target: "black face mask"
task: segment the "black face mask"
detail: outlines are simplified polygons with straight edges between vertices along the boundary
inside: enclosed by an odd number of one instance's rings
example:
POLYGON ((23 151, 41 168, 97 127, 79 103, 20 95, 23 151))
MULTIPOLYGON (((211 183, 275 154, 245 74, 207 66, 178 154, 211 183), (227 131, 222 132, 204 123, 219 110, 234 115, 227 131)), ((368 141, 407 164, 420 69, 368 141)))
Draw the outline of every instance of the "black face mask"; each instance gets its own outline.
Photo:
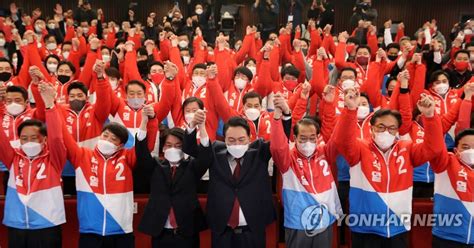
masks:
POLYGON ((76 112, 80 112, 82 110, 86 103, 86 100, 71 100, 73 101, 69 101, 70 108, 74 111, 76 112))
POLYGON ((391 97, 393 91, 392 90, 388 90, 387 93, 388 96, 391 97))
POLYGON ((67 83, 70 79, 70 76, 62 75, 58 75, 58 80, 63 84, 67 83))
POLYGON ((147 71, 149 70, 148 66, 148 62, 145 60, 141 61, 138 61, 137 64, 138 69, 140 74, 142 75, 146 75, 150 72, 147 71))
POLYGON ((396 60, 398 57, 398 55, 388 55, 387 58, 392 61, 396 60))
POLYGON ((9 72, 4 72, 0 73, 0 81, 5 82, 9 81, 11 77, 11 73, 9 72))

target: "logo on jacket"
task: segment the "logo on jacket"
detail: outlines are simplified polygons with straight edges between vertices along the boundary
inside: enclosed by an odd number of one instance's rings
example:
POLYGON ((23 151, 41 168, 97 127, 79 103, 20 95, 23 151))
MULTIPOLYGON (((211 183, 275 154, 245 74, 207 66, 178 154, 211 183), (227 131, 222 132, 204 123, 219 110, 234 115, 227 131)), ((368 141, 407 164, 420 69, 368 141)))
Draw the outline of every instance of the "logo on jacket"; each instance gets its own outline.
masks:
POLYGON ((326 230, 330 222, 330 217, 327 206, 323 204, 318 205, 313 205, 306 208, 303 212, 301 216, 301 223, 305 231, 305 233, 308 237, 312 237, 326 230))

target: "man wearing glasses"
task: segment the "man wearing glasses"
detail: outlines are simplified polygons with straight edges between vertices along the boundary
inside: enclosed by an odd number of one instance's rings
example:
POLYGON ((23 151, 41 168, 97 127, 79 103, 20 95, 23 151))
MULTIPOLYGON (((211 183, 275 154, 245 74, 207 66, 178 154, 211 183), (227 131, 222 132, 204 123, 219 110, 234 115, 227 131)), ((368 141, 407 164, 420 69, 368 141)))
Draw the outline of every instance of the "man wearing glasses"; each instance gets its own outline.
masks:
MULTIPOLYGON (((408 247, 407 233, 410 229, 410 222, 413 180, 413 167, 421 165, 431 159, 443 150, 443 137, 441 123, 435 111, 435 104, 433 98, 423 94, 417 104, 419 109, 423 116, 423 121, 426 131, 424 142, 418 144, 398 139, 399 128, 402 122, 401 116, 397 111, 382 109, 375 112, 371 120, 371 140, 358 140, 357 123, 357 110, 360 100, 359 92, 354 88, 345 89, 345 108, 340 117, 338 125, 342 125, 348 132, 335 132, 333 138, 338 151, 343 155, 350 165, 350 176, 349 211, 351 215, 352 247, 408 247)), ((408 94, 408 92, 401 92, 401 94, 408 94)))

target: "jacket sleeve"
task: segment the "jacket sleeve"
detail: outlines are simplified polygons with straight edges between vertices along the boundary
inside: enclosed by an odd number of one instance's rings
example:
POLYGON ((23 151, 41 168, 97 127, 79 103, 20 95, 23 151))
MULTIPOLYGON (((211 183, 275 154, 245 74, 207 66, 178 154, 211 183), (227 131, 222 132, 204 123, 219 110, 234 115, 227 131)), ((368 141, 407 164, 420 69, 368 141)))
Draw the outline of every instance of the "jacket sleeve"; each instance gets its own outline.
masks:
POLYGON ((366 82, 363 84, 362 89, 361 91, 366 92, 369 98, 370 103, 374 109, 375 108, 378 107, 382 105, 382 100, 381 87, 382 81, 380 80, 380 76, 381 64, 378 62, 374 62, 370 64, 369 68, 366 82))
POLYGON ((471 119, 472 105, 472 101, 470 100, 466 100, 466 99, 462 101, 459 112, 458 121, 455 132, 456 135, 461 131, 465 129, 470 128, 471 119))
POLYGON ((283 125, 281 120, 276 120, 272 117, 271 124, 271 134, 270 151, 273 159, 275 163, 274 163, 282 174, 288 171, 291 162, 290 151, 288 143, 288 139, 285 134, 283 129, 283 125))
POLYGON ((8 136, 7 138, 4 131, 5 130, 0 130, 0 150, 3 152, 0 152, 0 161, 6 166, 9 171, 11 167, 14 157, 16 153, 14 149, 11 147, 8 136))
POLYGON ((335 55, 335 64, 337 69, 340 70, 345 67, 352 67, 350 63, 346 62, 345 56, 346 50, 346 43, 339 42, 336 48, 335 55))
POLYGON ((211 103, 208 105, 214 106, 215 110, 219 116, 223 119, 224 122, 227 122, 227 120, 234 116, 239 116, 238 112, 235 109, 231 108, 224 96, 222 92, 222 90, 216 80, 208 80, 207 83, 208 96, 211 103))
POLYGON ((68 131, 64 122, 64 121, 59 122, 61 123, 62 127, 61 127, 63 139, 64 139, 64 144, 66 148, 67 154, 67 158, 75 168, 76 168, 82 164, 82 160, 84 157, 85 149, 87 148, 82 148, 78 146, 78 145, 71 135, 68 131))
POLYGON ((430 118, 423 117, 423 121, 425 130, 429 130, 429 132, 425 132, 425 134, 423 142, 418 144, 412 144, 412 147, 410 151, 411 155, 412 163, 414 166, 418 166, 434 158, 435 156, 443 151, 444 143, 444 138, 440 121, 439 117, 436 113, 435 116, 430 118))
MULTIPOLYGON (((192 161, 193 171, 194 169, 195 175, 197 180, 200 180, 207 170, 211 165, 213 161, 213 150, 211 142, 206 148, 202 145, 198 145, 198 153, 196 157, 192 161)), ((187 140, 188 139, 183 140, 186 142, 187 140)))
POLYGON ((413 113, 412 105, 410 99, 410 95, 407 93, 403 94, 399 94, 398 98, 399 106, 399 111, 402 117, 402 124, 399 129, 400 136, 409 133, 412 127, 413 121, 412 119, 413 113))
POLYGON ((168 114, 171 111, 173 102, 174 102, 176 95, 175 87, 177 78, 176 77, 171 81, 167 79, 166 79, 161 83, 162 87, 161 98, 159 102, 154 104, 154 110, 156 115, 155 119, 156 117, 160 123, 168 114))
POLYGON ((325 142, 328 142, 333 133, 335 127, 337 122, 336 111, 335 112, 336 107, 335 105, 336 101, 334 99, 333 103, 329 103, 323 100, 320 104, 321 119, 322 123, 321 130, 321 134, 325 142))
POLYGON ((242 46, 239 51, 235 54, 234 59, 237 65, 243 62, 245 58, 249 53, 253 43, 254 43, 255 37, 255 33, 251 33, 253 34, 246 35, 242 43, 242 46))
POLYGON ((98 56, 97 52, 92 51, 88 51, 83 69, 84 70, 80 73, 79 80, 80 82, 84 83, 84 84, 89 90, 90 92, 91 88, 91 83, 93 71, 93 67, 95 63, 98 58, 98 56))
POLYGON ((358 134, 357 129, 357 110, 352 110, 344 109, 340 116, 332 138, 335 146, 337 147, 338 152, 344 156, 350 166, 353 166, 358 163, 361 159, 361 144, 357 137, 358 134))
POLYGON ((100 103, 96 103, 94 106, 94 113, 99 123, 105 123, 109 115, 111 107, 111 88, 108 79, 101 79, 103 80, 97 79, 95 75, 93 80, 92 80, 96 85, 97 100, 98 99, 100 99, 100 103))
POLYGON ((45 111, 46 116, 47 130, 48 137, 47 138, 48 143, 48 147, 50 154, 50 160, 55 168, 59 173, 63 168, 66 162, 67 153, 62 132, 58 132, 58 130, 61 130, 62 120, 60 116, 59 110, 56 106, 51 109, 45 111))
POLYGON ((142 180, 151 179, 151 176, 154 170, 155 166, 159 166, 157 160, 154 159, 148 149, 148 137, 147 137, 141 141, 137 138, 135 138, 135 149, 136 165, 134 171, 134 175, 142 180))
POLYGON ((445 134, 450 130, 453 125, 455 125, 458 120, 458 118, 462 101, 457 101, 457 103, 451 106, 447 113, 444 113, 446 114, 440 116, 442 126, 442 130, 443 134, 445 134))

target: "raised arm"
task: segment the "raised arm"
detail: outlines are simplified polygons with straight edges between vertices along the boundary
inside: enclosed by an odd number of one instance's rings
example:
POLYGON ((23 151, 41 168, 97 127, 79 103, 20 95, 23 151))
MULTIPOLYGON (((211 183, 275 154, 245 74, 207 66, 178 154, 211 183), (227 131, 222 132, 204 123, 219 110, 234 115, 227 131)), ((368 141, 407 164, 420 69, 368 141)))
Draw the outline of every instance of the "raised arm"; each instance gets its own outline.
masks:
POLYGON ((474 82, 470 83, 469 83, 464 86, 464 95, 465 93, 464 99, 461 104, 459 112, 458 121, 456 127, 455 133, 457 134, 461 131, 465 129, 470 128, 471 121, 472 107, 472 96, 474 93, 474 82))
POLYGON ((111 87, 109 83, 108 79, 105 78, 105 66, 104 62, 97 62, 94 69, 93 77, 92 81, 95 86, 98 100, 99 98, 101 102, 94 105, 94 114, 99 123, 105 123, 109 115, 111 107, 111 87))
POLYGON ((357 164, 361 159, 361 150, 360 143, 357 138, 358 134, 357 129, 357 109, 360 101, 359 97, 359 93, 354 89, 348 89, 345 93, 345 104, 346 108, 342 112, 340 116, 332 138, 332 140, 337 148, 338 152, 344 156, 350 166, 357 164))
POLYGON ((176 92, 175 88, 176 84, 175 80, 177 80, 178 69, 176 65, 175 65, 170 62, 167 62, 164 67, 165 75, 166 79, 162 83, 162 88, 161 97, 159 102, 154 104, 154 108, 158 121, 161 122, 168 114, 172 110, 172 105, 175 99, 176 92))
POLYGON ((435 113, 435 105, 433 97, 427 95, 423 95, 417 105, 420 111, 423 115, 423 119, 424 129, 429 131, 425 133, 424 139, 422 143, 412 145, 411 154, 412 161, 414 166, 420 165, 434 158, 439 153, 443 152, 444 141, 444 137, 442 132, 442 128, 439 117, 435 113))
MULTIPOLYGON (((15 150, 11 147, 8 136, 7 138, 3 130, 0 130, 0 150, 3 152, 0 152, 0 161, 8 168, 6 169, 10 169, 14 158, 15 152, 15 150)), ((3 103, 6 93, 7 86, 3 83, 1 83, 0 86, 0 102, 2 102, 1 106, 2 108, 0 111, 4 111, 4 107, 3 103)))

